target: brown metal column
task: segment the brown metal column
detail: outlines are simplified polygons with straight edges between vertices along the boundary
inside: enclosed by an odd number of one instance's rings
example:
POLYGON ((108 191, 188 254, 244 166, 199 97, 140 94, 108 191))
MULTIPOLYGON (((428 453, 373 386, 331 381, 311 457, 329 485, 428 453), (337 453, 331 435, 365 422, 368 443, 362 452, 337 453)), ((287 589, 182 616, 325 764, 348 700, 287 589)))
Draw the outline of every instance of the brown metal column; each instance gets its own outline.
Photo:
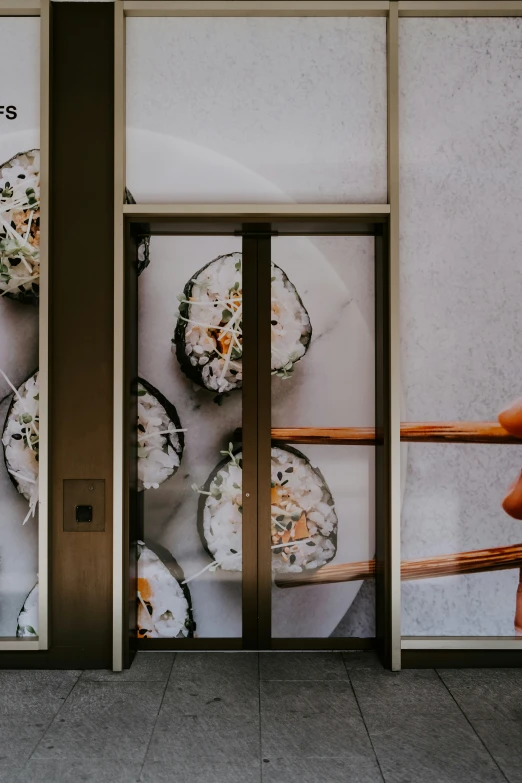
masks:
POLYGON ((50 633, 51 655, 69 666, 111 666, 112 646, 112 484, 113 369, 113 100, 114 24, 112 3, 53 3, 51 99, 50 310, 50 633), (103 532, 64 532, 63 491, 66 479, 101 479, 105 481, 105 516, 103 532))
POLYGON ((271 507, 271 326, 270 322, 271 302, 271 226, 264 226, 266 233, 257 240, 258 246, 257 288, 258 300, 258 334, 257 357, 258 392, 257 475, 258 484, 257 495, 258 535, 258 597, 259 633, 258 644, 261 649, 270 649, 272 645, 272 594, 271 507))
POLYGON ((247 234, 243 239, 242 247, 243 255, 243 314, 242 318, 243 330, 242 444, 243 496, 242 531, 242 599, 243 603, 242 620, 243 648, 248 649, 257 649, 258 637, 257 528, 258 524, 257 509, 258 376, 257 360, 258 330, 257 267, 258 239, 247 234))
POLYGON ((376 645, 383 665, 387 668, 391 668, 391 574, 390 551, 391 522, 390 515, 390 382, 389 329, 389 264, 388 225, 381 225, 378 229, 375 239, 375 400, 375 428, 376 432, 375 451, 375 509, 376 541, 376 645))
POLYGON ((271 334, 270 330, 271 268, 271 234, 269 225, 260 223, 243 225, 243 345, 244 349, 243 366, 243 620, 243 646, 247 649, 268 649, 271 645, 271 541, 270 537, 271 425, 271 334))

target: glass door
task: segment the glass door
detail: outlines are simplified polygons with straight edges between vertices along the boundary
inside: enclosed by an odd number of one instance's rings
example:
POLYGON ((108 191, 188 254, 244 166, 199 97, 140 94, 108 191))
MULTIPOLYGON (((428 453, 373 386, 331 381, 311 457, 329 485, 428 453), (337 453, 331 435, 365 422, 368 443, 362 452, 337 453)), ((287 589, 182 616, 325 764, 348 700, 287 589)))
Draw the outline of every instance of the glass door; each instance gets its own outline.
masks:
POLYGON ((138 283, 138 375, 135 389, 137 409, 137 486, 141 510, 141 534, 137 546, 137 632, 139 640, 169 640, 190 645, 196 640, 235 640, 238 645, 243 635, 242 608, 242 555, 243 543, 242 452, 233 433, 242 426, 243 264, 241 236, 153 235, 142 248, 142 260, 138 283))
POLYGON ((280 236, 272 243, 271 360, 271 421, 272 427, 270 532, 273 577, 271 634, 275 645, 305 640, 314 645, 321 640, 357 639, 358 646, 375 637, 375 590, 371 572, 375 554, 375 449, 372 437, 375 427, 375 357, 374 236, 280 236))
POLYGON ((137 646, 143 649, 180 649, 360 648, 374 646, 376 634, 375 554, 376 550, 376 390, 376 298, 374 281, 382 224, 322 222, 184 223, 162 219, 146 225, 130 224, 138 310, 135 337, 137 364, 131 391, 134 434, 131 468, 135 510, 137 646))

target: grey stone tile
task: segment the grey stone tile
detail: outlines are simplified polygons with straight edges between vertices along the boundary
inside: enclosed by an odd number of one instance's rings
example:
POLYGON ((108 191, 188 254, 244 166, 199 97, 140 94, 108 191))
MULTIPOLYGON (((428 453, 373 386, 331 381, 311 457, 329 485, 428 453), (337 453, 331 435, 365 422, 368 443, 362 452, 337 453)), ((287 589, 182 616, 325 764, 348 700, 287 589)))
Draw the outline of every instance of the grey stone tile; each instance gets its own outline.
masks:
POLYGON ((260 680, 347 680, 348 676, 343 661, 341 653, 337 652, 269 652, 260 654, 260 680))
POLYGON ((202 718, 210 717, 245 718, 259 714, 259 685, 257 677, 239 677, 235 680, 219 677, 206 677, 201 680, 196 678, 188 679, 172 679, 166 691, 161 710, 161 715, 170 717, 198 715, 202 718))
POLYGON ((8 759, 2 758, 0 761, 0 783, 28 783, 29 779, 28 777, 22 777, 24 774, 24 768, 25 764, 23 759, 8 759))
POLYGON ((472 783, 505 783, 504 777, 463 714, 442 716, 426 715, 395 715, 383 709, 380 721, 370 729, 370 736, 386 783, 472 783))
POLYGON ((23 764, 28 759, 43 736, 48 725, 48 721, 44 723, 37 717, 33 719, 30 714, 23 719, 19 717, 10 721, 4 719, 0 724, 0 763, 10 762, 12 760, 17 760, 19 764, 23 764))
POLYGON ((395 672, 383 670, 355 668, 350 671, 350 676, 361 711, 367 724, 371 726, 375 717, 378 721, 383 712, 388 714, 401 713, 412 715, 426 715, 457 716, 461 714, 457 705, 435 671, 428 669, 410 670, 395 672))
POLYGON ((473 720, 473 727, 490 753, 511 783, 522 783, 522 723, 518 721, 512 721, 496 718, 488 720, 473 720))
POLYGON ((243 762, 238 759, 228 762, 201 761, 197 758, 191 762, 175 763, 155 762, 145 762, 140 783, 261 783, 260 761, 243 762))
POLYGON ((178 653, 171 674, 162 707, 162 716, 179 717, 197 715, 203 719, 217 717, 233 719, 246 718, 259 713, 258 657, 256 653, 178 653))
POLYGON ((13 670, 0 672, 0 720, 9 722, 16 718, 29 718, 36 723, 48 723, 63 705, 65 700, 78 680, 81 671, 13 670))
POLYGON ((259 760, 260 744, 259 715, 241 719, 230 719, 219 717, 201 717, 197 715, 176 717, 165 715, 159 717, 155 727, 146 757, 147 763, 154 761, 170 762, 180 766, 193 764, 194 760, 222 764, 254 761, 259 760))
POLYGON ((342 655, 346 668, 350 671, 357 668, 371 668, 379 670, 383 670, 383 667, 377 655, 374 651, 343 651, 342 655))
POLYGON ((337 712, 302 712, 297 713, 262 713, 261 722, 261 745, 263 758, 274 759, 300 760, 312 758, 328 759, 347 756, 375 758, 367 732, 360 714, 353 711, 344 715, 337 712))
POLYGON ((130 668, 120 672, 115 672, 108 670, 87 670, 83 672, 81 679, 83 681, 137 682, 166 682, 169 677, 175 657, 175 653, 167 652, 138 652, 130 668))
POLYGON ((63 759, 120 759, 130 762, 143 760, 147 746, 159 709, 165 686, 161 683, 128 683, 119 685, 114 683, 79 682, 68 700, 45 734, 35 751, 34 758, 63 759))
POLYGON ((16 758, 21 765, 27 760, 38 744, 54 717, 63 706, 67 697, 77 682, 80 672, 76 671, 26 671, 0 671, 0 762, 16 758))
POLYGON ((335 713, 345 716, 350 715, 360 716, 360 712, 350 683, 341 681, 266 681, 260 683, 261 703, 261 712, 263 716, 289 714, 312 714, 335 713))
POLYGON ((169 685, 179 680, 205 681, 210 679, 214 682, 218 679, 235 682, 240 679, 245 680, 258 681, 258 653, 234 652, 179 652, 176 656, 170 677, 169 685))
POLYGON ((342 758, 327 759, 323 758, 289 759, 285 758, 263 759, 263 783, 319 783, 372 783, 383 783, 383 778, 375 759, 367 756, 346 756, 342 758))
POLYGON ((140 780, 141 763, 131 763, 123 761, 99 760, 56 760, 32 759, 21 772, 19 777, 10 782, 15 783, 51 783, 136 783, 140 780))
POLYGON ((495 717, 522 721, 522 669, 445 669, 439 671, 440 676, 462 709, 471 720, 495 718, 495 717))

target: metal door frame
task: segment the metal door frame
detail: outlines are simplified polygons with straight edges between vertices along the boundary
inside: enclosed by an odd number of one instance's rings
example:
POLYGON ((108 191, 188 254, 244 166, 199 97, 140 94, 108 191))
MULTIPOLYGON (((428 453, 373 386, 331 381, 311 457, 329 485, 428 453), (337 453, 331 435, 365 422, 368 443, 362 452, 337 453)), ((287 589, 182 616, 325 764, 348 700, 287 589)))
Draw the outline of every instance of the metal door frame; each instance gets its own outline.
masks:
MULTIPOLYGON (((126 218, 127 256, 127 370, 126 387, 130 390, 137 375, 137 288, 136 253, 140 235, 243 236, 243 343, 252 347, 245 351, 242 394, 243 488, 243 575, 242 638, 135 639, 135 604, 131 590, 128 594, 131 645, 139 649, 267 650, 272 649, 362 649, 377 648, 385 665, 390 666, 391 637, 390 614, 390 472, 389 306, 389 231, 387 208, 382 206, 380 214, 318 215, 201 216, 169 215, 161 208, 155 213, 140 214, 139 205, 131 205, 132 211, 126 218), (375 236, 375 312, 376 334, 375 357, 376 413, 375 420, 376 508, 376 616, 377 638, 273 638, 271 632, 271 601, 272 584, 270 534, 258 521, 269 518, 270 500, 271 398, 270 390, 271 364, 270 338, 271 243, 276 236, 319 236, 375 236)), ((135 468, 128 460, 129 507, 131 527, 128 544, 132 553, 134 541, 141 533, 142 522, 135 480, 135 468)), ((129 413, 127 438, 130 447, 136 412, 132 409, 129 413)), ((310 442, 346 443, 346 439, 329 436, 327 441, 316 434, 310 442)), ((128 576, 133 582, 132 565, 128 576)))

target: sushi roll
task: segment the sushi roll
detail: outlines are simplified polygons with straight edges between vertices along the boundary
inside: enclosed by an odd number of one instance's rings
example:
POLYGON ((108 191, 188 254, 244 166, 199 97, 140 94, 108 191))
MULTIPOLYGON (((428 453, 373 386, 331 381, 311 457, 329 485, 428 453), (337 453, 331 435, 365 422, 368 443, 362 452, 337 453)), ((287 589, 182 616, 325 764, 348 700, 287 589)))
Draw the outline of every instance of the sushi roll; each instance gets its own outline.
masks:
POLYGON ((40 150, 34 149, 18 154, 0 166, 0 295, 15 299, 25 303, 37 304, 39 296, 40 256, 40 150))
MULTIPOLYGON (((137 226, 139 233, 139 239, 137 251, 137 266, 138 276, 150 265, 150 235, 147 231, 147 227, 144 223, 137 226)), ((130 191, 126 187, 125 191, 124 204, 135 204, 136 202, 130 191)))
MULTIPOLYGON (((186 285, 180 299, 178 319, 173 340, 178 361, 186 376, 197 384, 220 395, 241 388, 242 382, 242 254, 237 252, 218 257, 198 271, 186 285)), ((291 376, 295 363, 304 356, 310 344, 312 329, 308 314, 295 288, 281 268, 272 263, 272 295, 271 318, 272 374, 287 378, 291 376)))
POLYGON ((149 383, 143 379, 139 377, 137 390, 138 400, 138 467, 138 491, 157 487, 177 472, 181 461, 184 445, 184 435, 176 409, 162 394, 149 383))
POLYGON ((271 363, 272 375, 285 379, 291 377, 296 363, 305 355, 311 342, 312 328, 309 315, 295 287, 281 268, 272 263, 271 302, 271 363))
MULTIPOLYGON (((311 464, 307 457, 297 450, 286 445, 271 447, 271 529, 272 569, 274 573, 290 573, 319 568, 332 560, 336 553, 338 521, 331 493, 321 472, 311 464)), ((194 488, 200 492, 198 515, 198 530, 203 544, 216 566, 228 571, 241 571, 242 511, 242 451, 234 452, 230 446, 225 458, 215 469, 202 489, 194 488)))
POLYGON ((138 541, 138 589, 137 593, 138 607, 138 638, 192 638, 195 630, 189 587, 181 584, 184 577, 179 567, 171 557, 172 569, 168 568, 162 560, 149 548, 142 541, 138 541), (170 571, 175 570, 175 575, 170 571))
POLYGON ((8 410, 2 435, 5 462, 10 478, 17 489, 29 502, 29 511, 25 519, 24 524, 30 517, 35 515, 39 494, 38 480, 39 472, 39 385, 38 380, 39 374, 36 370, 18 389, 14 389, 14 395, 8 410))
POLYGON ((39 594, 39 585, 37 583, 28 595, 18 616, 16 635, 18 637, 38 637, 38 616, 39 594))

